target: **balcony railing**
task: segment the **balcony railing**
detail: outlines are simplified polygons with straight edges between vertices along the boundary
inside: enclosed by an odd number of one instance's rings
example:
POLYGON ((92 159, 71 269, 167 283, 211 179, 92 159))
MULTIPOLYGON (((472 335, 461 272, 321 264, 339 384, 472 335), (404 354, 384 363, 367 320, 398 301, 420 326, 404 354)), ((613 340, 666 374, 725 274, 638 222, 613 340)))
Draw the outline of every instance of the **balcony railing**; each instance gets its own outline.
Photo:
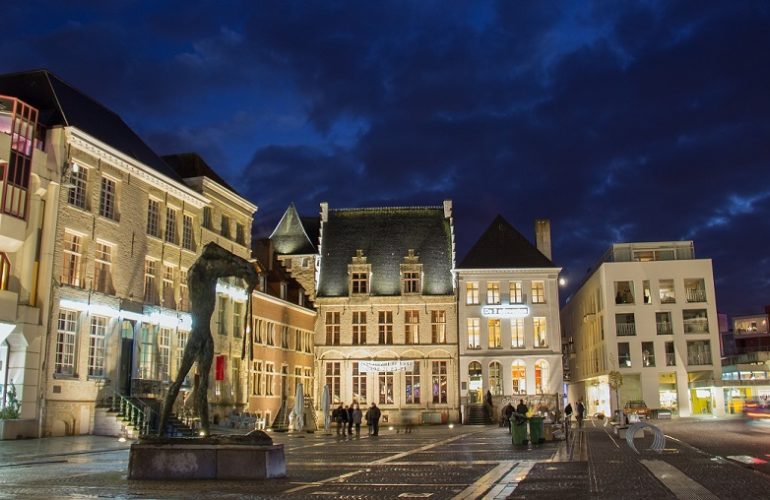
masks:
POLYGON ((684 333, 709 333, 708 320, 707 318, 692 318, 684 320, 684 333))
POLYGON ((635 323, 617 323, 616 328, 617 336, 636 336, 635 323))
POLYGON ((688 365, 711 365, 712 361, 710 353, 706 352, 697 352, 693 353, 691 351, 688 355, 688 365))
POLYGON ((657 334, 660 335, 669 335, 673 334, 673 330, 672 325, 670 322, 657 322, 657 334))
POLYGON ((686 289, 686 299, 688 303, 699 302, 706 302, 706 294, 705 290, 701 289, 686 289))

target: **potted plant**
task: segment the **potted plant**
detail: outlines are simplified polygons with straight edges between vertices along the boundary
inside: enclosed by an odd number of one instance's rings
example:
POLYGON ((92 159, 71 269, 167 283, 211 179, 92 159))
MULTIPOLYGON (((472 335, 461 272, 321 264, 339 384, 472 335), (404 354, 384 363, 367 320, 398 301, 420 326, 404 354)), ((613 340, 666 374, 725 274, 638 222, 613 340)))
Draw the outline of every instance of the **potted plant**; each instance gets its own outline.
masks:
POLYGON ((19 418, 20 414, 21 405, 18 399, 15 385, 11 382, 9 386, 4 405, 0 410, 0 439, 16 439, 25 435, 30 436, 29 431, 29 420, 24 420, 19 418))

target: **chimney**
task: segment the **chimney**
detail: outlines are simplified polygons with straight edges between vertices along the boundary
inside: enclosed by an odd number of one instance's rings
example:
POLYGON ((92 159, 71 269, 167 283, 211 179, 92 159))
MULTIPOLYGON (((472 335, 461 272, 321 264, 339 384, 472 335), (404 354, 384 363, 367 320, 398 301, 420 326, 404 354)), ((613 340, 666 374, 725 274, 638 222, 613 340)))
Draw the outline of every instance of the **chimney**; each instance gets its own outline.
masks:
POLYGON ((328 202, 321 202, 320 205, 320 216, 321 222, 328 222, 328 202))
POLYGON ((447 199, 443 201, 444 217, 447 218, 451 218, 452 216, 452 200, 447 199))
POLYGON ((535 228, 536 246, 538 250, 550 260, 552 260, 551 240, 550 221, 549 219, 535 219, 535 228))

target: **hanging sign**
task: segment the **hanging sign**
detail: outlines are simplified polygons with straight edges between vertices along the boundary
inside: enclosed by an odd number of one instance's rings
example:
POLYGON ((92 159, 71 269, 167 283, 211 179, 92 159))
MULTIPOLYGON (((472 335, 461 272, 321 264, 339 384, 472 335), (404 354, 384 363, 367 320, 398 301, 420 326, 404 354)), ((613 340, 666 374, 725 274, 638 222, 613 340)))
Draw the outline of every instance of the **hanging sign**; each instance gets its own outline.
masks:
POLYGON ((505 306, 485 306, 481 308, 481 312, 482 316, 496 318, 520 318, 529 316, 530 310, 528 306, 524 305, 507 305, 505 306))
POLYGON ((389 372, 408 371, 412 371, 414 367, 414 363, 413 359, 408 361, 358 361, 359 369, 359 373, 374 372, 389 372))

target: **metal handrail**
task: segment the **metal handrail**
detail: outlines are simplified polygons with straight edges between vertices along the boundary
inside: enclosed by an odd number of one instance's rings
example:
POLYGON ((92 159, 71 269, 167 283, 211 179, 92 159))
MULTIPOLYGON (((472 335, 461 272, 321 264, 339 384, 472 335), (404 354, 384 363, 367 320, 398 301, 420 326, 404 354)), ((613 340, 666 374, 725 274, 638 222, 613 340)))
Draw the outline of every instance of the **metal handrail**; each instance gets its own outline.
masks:
POLYGON ((152 430, 152 417, 155 412, 152 408, 141 402, 136 403, 132 401, 127 397, 117 392, 113 392, 111 405, 111 409, 115 411, 139 431, 141 435, 148 435, 152 430))

